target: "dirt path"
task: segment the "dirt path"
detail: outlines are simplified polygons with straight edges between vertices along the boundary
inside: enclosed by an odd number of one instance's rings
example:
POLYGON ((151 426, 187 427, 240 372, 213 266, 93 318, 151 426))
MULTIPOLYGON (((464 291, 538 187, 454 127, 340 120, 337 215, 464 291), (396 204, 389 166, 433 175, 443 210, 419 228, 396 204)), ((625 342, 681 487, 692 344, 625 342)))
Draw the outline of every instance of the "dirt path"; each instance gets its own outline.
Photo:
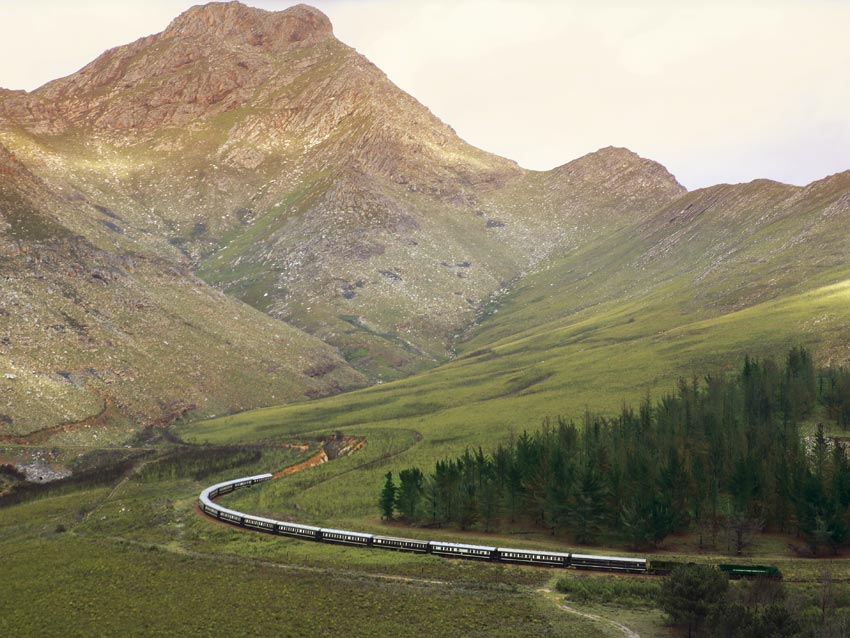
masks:
POLYGON ((580 611, 565 604, 560 604, 559 607, 565 611, 578 616, 612 626, 623 632, 627 638, 640 638, 640 635, 626 626, 614 620, 598 615, 580 611))
POLYGON ((324 448, 320 448, 315 454, 305 460, 285 468, 273 474, 273 478, 277 479, 281 477, 290 475, 303 470, 325 463, 329 460, 329 458, 324 448))
POLYGON ((285 468, 273 474, 273 478, 278 478, 296 473, 322 464, 341 456, 347 456, 360 450, 366 443, 365 439, 358 439, 351 437, 344 437, 340 440, 325 441, 317 452, 305 460, 285 468))
POLYGON ((536 590, 556 603, 559 608, 567 612, 595 622, 610 626, 622 632, 628 638, 640 638, 639 634, 625 625, 609 618, 595 614, 578 610, 560 601, 561 596, 548 587, 536 590))
POLYGON ((90 428, 102 426, 115 412, 114 401, 108 397, 103 399, 103 407, 99 413, 77 421, 67 422, 37 430, 21 435, 14 435, 8 434, 0 435, 0 443, 19 445, 45 445, 52 436, 59 434, 67 434, 90 428))
POLYGON ((133 477, 138 475, 145 466, 152 462, 160 460, 159 456, 145 460, 135 465, 117 482, 106 496, 94 507, 85 513, 83 517, 80 521, 79 525, 83 525, 89 520, 90 516, 102 508, 106 503, 110 502, 122 487, 133 477))

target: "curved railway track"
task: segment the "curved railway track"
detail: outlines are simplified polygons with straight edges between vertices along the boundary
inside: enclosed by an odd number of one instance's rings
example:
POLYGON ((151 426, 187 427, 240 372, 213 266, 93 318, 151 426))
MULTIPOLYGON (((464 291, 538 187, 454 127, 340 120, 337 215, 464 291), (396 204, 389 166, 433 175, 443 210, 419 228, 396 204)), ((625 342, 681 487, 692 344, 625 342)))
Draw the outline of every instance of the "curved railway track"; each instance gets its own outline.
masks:
MULTIPOLYGON (((266 533, 320 542, 468 559, 564 568, 640 574, 666 574, 677 564, 665 561, 652 563, 647 558, 597 555, 475 545, 443 541, 384 536, 354 531, 312 526, 262 517, 227 508, 213 502, 219 496, 272 479, 277 475, 267 473, 218 483, 203 490, 199 496, 198 507, 205 514, 217 520, 248 529, 266 533)), ((781 573, 776 567, 760 565, 741 565, 724 564, 716 566, 731 578, 762 578, 781 579, 781 573)))
POLYGON ((384 536, 354 531, 319 527, 261 517, 224 507, 213 501, 219 496, 272 479, 274 474, 262 474, 219 483, 202 490, 198 503, 200 510, 210 517, 233 525, 266 533, 320 542, 471 559, 567 568, 586 569, 631 573, 648 573, 648 566, 646 558, 605 556, 486 546, 440 541, 425 541, 418 539, 384 536))

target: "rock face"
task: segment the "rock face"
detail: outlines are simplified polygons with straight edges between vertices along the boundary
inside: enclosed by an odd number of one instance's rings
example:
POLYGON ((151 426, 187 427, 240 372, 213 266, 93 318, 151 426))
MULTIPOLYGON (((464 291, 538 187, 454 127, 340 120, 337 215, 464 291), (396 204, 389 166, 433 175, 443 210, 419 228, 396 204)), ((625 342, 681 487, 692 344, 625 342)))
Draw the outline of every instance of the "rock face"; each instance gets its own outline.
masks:
POLYGON ((312 7, 302 4, 290 8, 282 12, 272 13, 259 9, 247 7, 238 2, 218 2, 192 8, 173 21, 162 35, 180 38, 210 37, 238 42, 244 42, 253 47, 258 47, 267 51, 278 51, 299 44, 310 44, 332 35, 333 31, 330 21, 323 13, 312 7))
POLYGON ((2 390, 64 397, 60 389, 77 397, 65 407, 20 409, 8 418, 44 426, 65 421, 80 422, 107 409, 109 420, 165 421, 187 409, 204 414, 314 396, 423 369, 451 356, 454 341, 505 288, 548 261, 615 234, 666 232, 659 222, 692 196, 661 166, 624 149, 606 148, 547 172, 534 172, 470 146, 357 52, 337 40, 326 16, 305 4, 271 13, 231 2, 192 7, 161 33, 109 50, 78 72, 30 93, 0 91, 0 272, 17 305, 6 308, 10 379, 2 390), (26 347, 54 344, 51 356, 24 356, 26 347), (237 383, 225 383, 234 366, 241 372, 237 383))
POLYGON ((59 134, 75 127, 84 127, 87 133, 99 130, 112 131, 145 130, 190 124, 199 117, 208 117, 249 102, 254 90, 275 74, 275 57, 319 44, 333 35, 330 22, 321 12, 301 4, 278 14, 247 7, 235 1, 194 7, 179 17, 163 32, 108 51, 74 75, 52 82, 32 94, 18 94, 4 101, 3 112, 36 132, 59 134))

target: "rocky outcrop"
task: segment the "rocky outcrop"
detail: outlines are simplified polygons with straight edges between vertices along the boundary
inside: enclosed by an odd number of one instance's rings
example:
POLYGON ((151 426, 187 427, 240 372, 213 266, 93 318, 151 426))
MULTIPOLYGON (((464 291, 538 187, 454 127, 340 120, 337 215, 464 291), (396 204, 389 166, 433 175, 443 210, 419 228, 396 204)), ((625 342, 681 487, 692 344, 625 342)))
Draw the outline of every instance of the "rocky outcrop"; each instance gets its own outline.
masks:
POLYGON ((251 46, 273 51, 289 48, 297 43, 312 44, 334 33, 329 19, 320 11, 307 5, 300 4, 279 12, 271 12, 246 6, 238 2, 215 2, 193 7, 174 20, 162 34, 164 38, 177 38, 212 37, 246 43, 251 46))
POLYGON ((0 113, 24 125, 36 134, 58 134, 76 126, 110 131, 151 130, 166 126, 182 126, 244 105, 251 99, 254 90, 273 76, 276 57, 302 47, 315 46, 324 39, 333 37, 328 18, 316 9, 301 5, 276 13, 250 8, 238 2, 227 2, 194 7, 175 19, 164 32, 109 50, 74 75, 52 82, 31 94, 19 93, 0 96, 0 113))

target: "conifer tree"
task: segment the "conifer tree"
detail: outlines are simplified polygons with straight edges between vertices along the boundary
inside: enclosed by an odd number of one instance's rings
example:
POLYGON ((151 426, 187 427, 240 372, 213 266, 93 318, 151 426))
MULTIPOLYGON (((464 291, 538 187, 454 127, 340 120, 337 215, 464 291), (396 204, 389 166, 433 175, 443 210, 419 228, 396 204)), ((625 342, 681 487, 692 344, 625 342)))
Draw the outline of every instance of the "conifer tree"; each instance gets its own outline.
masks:
POLYGON ((403 470, 399 474, 399 484, 396 495, 395 506, 401 516, 409 521, 413 521, 417 520, 420 513, 422 499, 424 488, 424 476, 419 468, 415 467, 403 470))
POLYGON ((388 520, 392 520, 395 506, 397 488, 393 480, 393 475, 391 471, 385 475, 385 483, 380 496, 380 503, 383 519, 388 520))
POLYGON ((659 602, 663 611, 668 614, 674 623, 686 625, 689 638, 692 636, 693 630, 698 628, 709 614, 721 601, 728 588, 728 579, 724 573, 707 565, 683 565, 676 568, 662 581, 659 596, 659 602))

